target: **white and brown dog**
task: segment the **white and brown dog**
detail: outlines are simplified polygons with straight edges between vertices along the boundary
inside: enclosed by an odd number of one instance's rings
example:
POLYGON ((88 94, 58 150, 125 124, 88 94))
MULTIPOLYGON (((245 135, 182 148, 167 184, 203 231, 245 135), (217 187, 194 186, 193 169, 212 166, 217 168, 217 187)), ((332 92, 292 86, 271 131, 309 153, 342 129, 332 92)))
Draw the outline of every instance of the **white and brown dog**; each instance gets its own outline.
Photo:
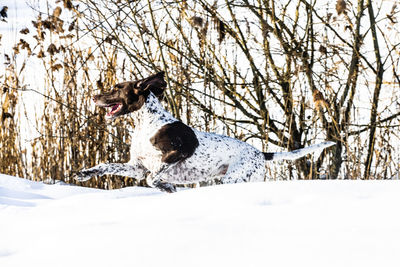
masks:
POLYGON ((202 132, 188 126, 181 122, 164 109, 158 98, 162 95, 166 85, 164 78, 164 72, 160 72, 152 76, 138 81, 117 84, 111 92, 95 96, 93 101, 100 107, 111 108, 106 117, 112 119, 125 114, 132 113, 134 128, 131 138, 130 161, 126 163, 115 163, 101 164, 89 169, 79 171, 75 179, 84 182, 93 176, 109 174, 132 177, 138 179, 146 179, 149 184, 164 191, 175 192, 175 184, 195 183, 201 181, 208 181, 219 178, 222 183, 233 183, 265 180, 265 161, 286 159, 293 160, 313 152, 320 151, 325 148, 334 145, 334 142, 326 142, 289 152, 265 153, 246 143, 233 138, 213 133, 202 132))

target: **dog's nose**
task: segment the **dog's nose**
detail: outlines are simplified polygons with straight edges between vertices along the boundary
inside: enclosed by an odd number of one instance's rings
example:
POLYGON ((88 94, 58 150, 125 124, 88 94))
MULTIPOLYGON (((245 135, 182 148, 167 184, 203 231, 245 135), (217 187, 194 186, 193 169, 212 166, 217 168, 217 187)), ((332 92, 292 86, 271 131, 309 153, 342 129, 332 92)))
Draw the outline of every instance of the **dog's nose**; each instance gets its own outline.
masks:
POLYGON ((98 96, 96 95, 94 96, 92 97, 94 98, 92 98, 94 102, 96 102, 98 98, 98 96))

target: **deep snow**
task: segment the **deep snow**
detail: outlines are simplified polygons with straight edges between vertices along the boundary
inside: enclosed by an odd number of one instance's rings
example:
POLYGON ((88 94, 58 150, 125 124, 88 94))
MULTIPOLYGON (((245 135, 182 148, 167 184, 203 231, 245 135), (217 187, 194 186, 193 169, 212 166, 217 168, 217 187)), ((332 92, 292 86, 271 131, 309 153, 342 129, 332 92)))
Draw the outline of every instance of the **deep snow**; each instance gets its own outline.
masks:
POLYGON ((180 191, 174 194, 161 193, 149 188, 125 188, 120 190, 106 191, 58 184, 49 185, 0 174, 0 267, 17 266, 230 266, 400 266, 400 181, 295 181, 254 183, 216 186, 180 191))

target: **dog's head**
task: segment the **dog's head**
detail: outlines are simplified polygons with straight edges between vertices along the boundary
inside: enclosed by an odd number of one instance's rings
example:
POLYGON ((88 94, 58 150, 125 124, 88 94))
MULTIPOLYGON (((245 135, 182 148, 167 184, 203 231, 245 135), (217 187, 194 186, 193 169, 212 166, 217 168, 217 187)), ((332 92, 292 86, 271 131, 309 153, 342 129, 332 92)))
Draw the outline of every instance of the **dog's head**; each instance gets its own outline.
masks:
POLYGON ((113 90, 107 93, 96 95, 93 99, 96 105, 103 107, 110 108, 110 110, 105 117, 108 119, 113 119, 119 116, 139 110, 144 104, 150 92, 159 97, 162 95, 167 84, 164 79, 164 73, 163 71, 141 80, 121 83, 115 85, 113 90))

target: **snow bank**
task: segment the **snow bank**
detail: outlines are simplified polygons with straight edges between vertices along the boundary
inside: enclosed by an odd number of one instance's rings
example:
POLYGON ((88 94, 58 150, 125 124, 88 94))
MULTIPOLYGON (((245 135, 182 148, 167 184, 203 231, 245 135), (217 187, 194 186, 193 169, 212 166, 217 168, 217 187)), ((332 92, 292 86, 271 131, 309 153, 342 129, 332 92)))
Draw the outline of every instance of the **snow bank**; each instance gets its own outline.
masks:
POLYGON ((398 208, 400 201, 400 183, 396 181, 295 181, 226 185, 180 191, 174 194, 165 194, 149 188, 126 188, 119 190, 107 191, 62 185, 46 185, 0 174, 0 266, 141 266, 355 266, 400 266, 400 215, 398 208))

